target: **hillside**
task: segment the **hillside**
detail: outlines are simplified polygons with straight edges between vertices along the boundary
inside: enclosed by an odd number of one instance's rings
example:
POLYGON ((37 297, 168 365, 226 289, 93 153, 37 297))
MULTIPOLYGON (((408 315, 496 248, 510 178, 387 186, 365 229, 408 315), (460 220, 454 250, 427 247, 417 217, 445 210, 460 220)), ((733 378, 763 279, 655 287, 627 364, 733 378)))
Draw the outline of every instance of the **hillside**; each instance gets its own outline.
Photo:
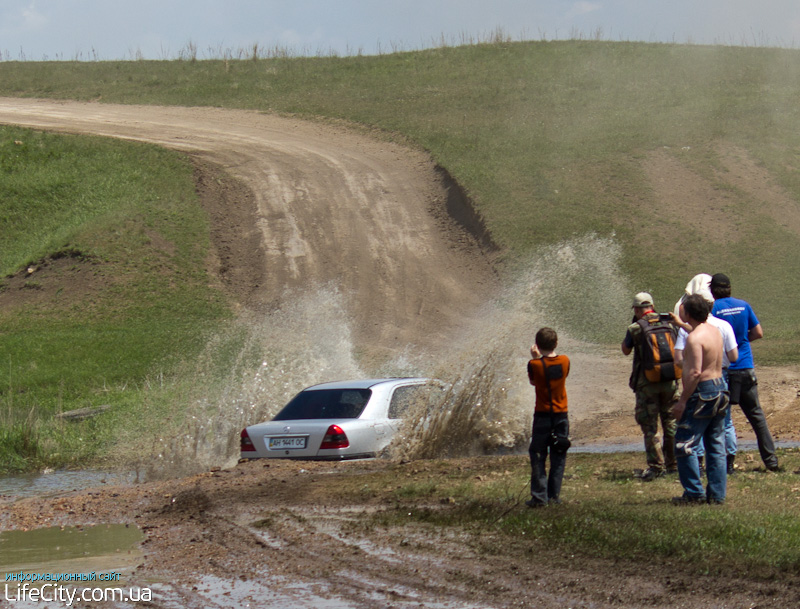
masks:
MULTIPOLYGON (((487 360, 498 379, 503 400, 498 431, 487 427, 488 447, 519 445, 528 414, 526 388, 516 377, 515 357, 523 358, 536 326, 555 325, 578 362, 571 396, 595 417, 627 409, 626 362, 616 352, 634 291, 649 289, 661 309, 670 307, 694 273, 724 271, 734 280, 734 293, 753 302, 767 336, 755 346, 758 365, 787 365, 761 377, 766 401, 783 411, 796 403, 798 327, 791 304, 800 288, 794 268, 800 250, 796 161, 798 53, 791 50, 585 42, 486 44, 373 57, 184 62, 0 62, 0 95, 15 98, 84 99, 85 106, 57 105, 49 114, 72 124, 57 128, 164 144, 203 158, 194 139, 211 140, 218 126, 229 140, 211 168, 197 165, 198 190, 213 193, 206 199, 218 260, 209 260, 211 298, 224 294, 231 311, 271 311, 270 323, 288 333, 275 335, 243 314, 244 326, 222 327, 203 352, 164 348, 164 361, 127 379, 111 358, 97 358, 97 374, 76 402, 118 401, 126 414, 156 402, 172 412, 199 401, 214 413, 220 404, 260 402, 264 394, 285 395, 325 375, 426 373, 449 378, 468 377, 487 360), (384 204, 372 206, 386 194, 368 184, 354 199, 356 207, 331 210, 323 182, 313 197, 318 210, 299 221, 284 209, 269 208, 276 192, 304 203, 310 195, 285 163, 278 179, 267 166, 254 178, 238 152, 250 144, 244 117, 231 132, 225 125, 238 109, 313 120, 308 139, 355 131, 369 137, 355 146, 384 153, 379 163, 412 169, 391 188, 384 204), (259 377, 255 362, 266 344, 292 346, 270 352, 269 360, 291 370, 254 389, 241 379, 259 377), (181 380, 206 375, 213 368, 214 388, 165 385, 164 372, 181 380), (196 113, 195 135, 166 132, 186 114, 196 113), (253 231, 249 192, 266 202, 259 231, 253 231), (417 240, 419 224, 437 241, 435 253, 417 240), (325 324, 324 345, 309 339, 313 324, 325 324), (401 194, 404 179, 420 185, 415 195, 401 194), (219 213, 219 201, 234 200, 233 214, 219 213), (287 301, 284 288, 306 297, 287 301), (126 106, 139 116, 125 123, 126 106), (435 342, 449 357, 432 355, 435 342), (255 244, 264 237, 264 257, 255 244), (409 199, 417 211, 405 214, 409 199), (110 388, 104 378, 121 379, 110 388)), ((145 240, 154 245, 153 277, 171 285, 170 239, 145 226, 145 240)), ((181 334, 179 319, 194 330, 201 325, 161 302, 155 314, 181 334)), ((10 285, 33 286, 26 276, 29 260, 21 259, 10 285)), ((322 156, 335 165, 349 152, 337 144, 322 156)), ((55 379, 49 397, 51 411, 61 407, 62 391, 55 379)), ((14 403, 24 419, 35 396, 29 392, 14 403)), ((63 298, 81 284, 70 280, 60 287, 63 298)), ((277 406, 271 403, 242 417, 262 416, 277 406)), ((43 298, 42 291, 24 288, 24 299, 43 298)), ((190 433, 208 440, 209 428, 201 426, 190 433)), ((86 293, 76 293, 73 304, 87 302, 86 293)), ((629 435, 629 423, 610 435, 629 435)), ((119 348, 119 331, 106 339, 119 348)), ((215 457, 233 450, 215 446, 215 457)), ((128 416, 138 422, 164 418, 128 416)), ((797 429, 787 422, 781 433, 797 429)))
POLYGON ((552 324, 567 328, 575 337, 614 344, 626 315, 617 308, 633 292, 649 288, 659 303, 672 304, 690 277, 698 272, 724 271, 733 278, 735 292, 752 301, 770 338, 758 347, 761 363, 796 362, 798 331, 791 304, 800 288, 793 265, 800 252, 797 217, 800 188, 795 151, 800 128, 795 93, 800 82, 800 56, 796 50, 572 41, 488 44, 368 57, 275 58, 252 61, 74 62, 0 62, 0 96, 43 97, 113 103, 241 108, 350 123, 425 150, 466 191, 502 254, 504 272, 534 266, 565 242, 577 256, 571 268, 558 269, 570 279, 552 287, 539 305, 552 324), (596 300, 592 316, 574 313, 589 291, 596 300), (596 296, 606 287, 595 280, 599 274, 625 294, 596 296))

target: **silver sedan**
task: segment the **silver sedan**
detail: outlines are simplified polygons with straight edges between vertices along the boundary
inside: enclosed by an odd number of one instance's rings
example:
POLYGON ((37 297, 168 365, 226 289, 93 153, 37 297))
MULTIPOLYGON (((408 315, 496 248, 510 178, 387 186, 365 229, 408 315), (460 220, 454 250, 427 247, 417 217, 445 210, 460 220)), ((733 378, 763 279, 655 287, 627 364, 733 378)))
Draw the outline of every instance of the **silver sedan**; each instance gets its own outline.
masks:
POLYGON ((241 433, 241 457, 245 459, 266 458, 336 460, 374 457, 388 445, 399 428, 409 407, 420 400, 429 401, 434 393, 442 391, 441 383, 425 378, 392 378, 331 382, 306 388, 295 396, 271 421, 248 426, 241 433))

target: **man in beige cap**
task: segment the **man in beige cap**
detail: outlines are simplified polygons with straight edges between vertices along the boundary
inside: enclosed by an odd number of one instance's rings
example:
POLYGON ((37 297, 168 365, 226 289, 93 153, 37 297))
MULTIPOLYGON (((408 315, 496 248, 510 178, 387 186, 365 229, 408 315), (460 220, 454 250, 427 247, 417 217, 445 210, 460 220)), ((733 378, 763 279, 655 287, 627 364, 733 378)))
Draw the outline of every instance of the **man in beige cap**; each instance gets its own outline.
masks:
POLYGON ((628 328, 621 346, 623 354, 628 355, 633 352, 633 366, 629 384, 636 396, 635 419, 642 429, 648 467, 642 472, 642 481, 651 481, 669 472, 676 472, 675 443, 676 422, 672 413, 672 408, 679 398, 678 379, 681 373, 673 363, 673 351, 677 329, 669 322, 662 320, 654 308, 652 296, 646 292, 640 292, 633 298, 634 321, 628 328), (653 370, 651 351, 655 345, 657 364, 653 370), (663 450, 658 434, 659 418, 663 433, 663 450))

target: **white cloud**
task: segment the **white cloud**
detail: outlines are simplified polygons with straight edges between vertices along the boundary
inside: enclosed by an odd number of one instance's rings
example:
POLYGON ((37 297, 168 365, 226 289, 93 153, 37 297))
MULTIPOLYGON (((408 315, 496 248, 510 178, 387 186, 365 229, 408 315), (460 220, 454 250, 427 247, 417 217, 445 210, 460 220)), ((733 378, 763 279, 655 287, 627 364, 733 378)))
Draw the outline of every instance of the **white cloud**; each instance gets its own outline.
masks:
POLYGON ((45 14, 37 10, 35 2, 31 2, 27 7, 22 9, 21 13, 22 19, 22 27, 29 31, 37 31, 45 29, 49 25, 49 21, 45 14))
POLYGON ((572 8, 567 12, 567 18, 570 18, 588 14, 602 10, 603 6, 601 3, 595 2, 581 1, 573 4, 572 8))

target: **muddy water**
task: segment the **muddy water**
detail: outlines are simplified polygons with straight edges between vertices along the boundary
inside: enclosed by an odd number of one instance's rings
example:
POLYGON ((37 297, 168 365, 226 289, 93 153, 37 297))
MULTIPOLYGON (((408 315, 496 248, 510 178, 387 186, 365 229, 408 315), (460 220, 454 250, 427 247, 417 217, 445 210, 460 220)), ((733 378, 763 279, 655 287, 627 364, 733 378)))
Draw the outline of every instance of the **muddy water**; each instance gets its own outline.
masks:
MULTIPOLYGON (((181 400, 190 405, 188 417, 154 447, 145 464, 148 478, 181 475, 236 463, 239 433, 244 426, 271 418, 297 391, 315 383, 339 379, 387 376, 427 376, 442 379, 452 387, 447 400, 432 408, 425 404, 427 425, 407 427, 392 447, 392 454, 409 457, 463 456, 516 452, 526 444, 534 395, 524 372, 536 329, 546 324, 559 330, 561 349, 575 362, 568 384, 572 414, 577 417, 614 405, 602 403, 594 377, 613 378, 603 368, 616 365, 595 342, 624 327, 629 317, 629 290, 618 268, 620 252, 613 240, 589 236, 542 249, 492 302, 488 302, 474 319, 465 319, 462 332, 453 338, 444 353, 422 352, 413 346, 401 345, 389 361, 365 362, 353 340, 353 321, 348 313, 348 296, 331 285, 315 286, 281 297, 282 307, 269 313, 245 313, 227 333, 210 341, 204 355, 186 366, 182 376, 195 382, 181 400)), ((627 377, 613 380, 624 385, 627 377)))
POLYGON ((525 372, 536 331, 543 326, 555 327, 559 335, 558 351, 569 355, 573 365, 567 383, 571 417, 577 419, 618 407, 612 393, 603 394, 603 382, 626 387, 628 377, 619 373, 630 366, 618 354, 614 357, 596 342, 625 327, 630 312, 629 291, 618 268, 620 252, 612 240, 588 236, 541 250, 493 301, 487 303, 478 316, 466 324, 463 333, 453 339, 452 348, 427 367, 427 373, 452 383, 453 391, 433 414, 417 412, 413 423, 392 447, 396 455, 404 457, 452 457, 519 452, 527 449, 534 395, 525 372))
POLYGON ((346 306, 346 300, 334 286, 315 286, 301 293, 288 294, 282 307, 268 313, 244 312, 225 334, 212 338, 198 360, 185 363, 178 376, 191 380, 191 385, 180 395, 176 410, 182 409, 189 403, 187 416, 175 422, 161 422, 172 426, 178 433, 167 433, 150 449, 152 454, 141 456, 141 443, 130 443, 136 454, 129 456, 128 461, 141 463, 143 476, 148 479, 186 475, 219 467, 231 467, 239 458, 239 433, 245 426, 269 419, 297 393, 306 387, 326 380, 361 378, 367 373, 357 364, 346 306))
MULTIPOLYGON (((355 575, 357 585, 352 587, 356 590, 373 590, 367 593, 353 593, 351 600, 331 591, 331 585, 317 581, 297 581, 268 575, 258 581, 223 580, 212 576, 203 577, 193 591, 198 600, 206 599, 208 608, 217 606, 220 598, 234 599, 235 606, 242 607, 338 609, 356 609, 366 606, 384 606, 399 609, 417 609, 423 606, 428 609, 482 609, 483 606, 456 601, 431 601, 412 588, 393 582, 388 592, 385 582, 369 582, 355 575)), ((157 598, 167 606, 183 606, 186 594, 165 585, 153 585, 157 598)))
POLYGON ((4 582, 7 575, 21 572, 34 574, 75 573, 127 573, 141 562, 142 554, 138 546, 144 537, 137 527, 124 524, 102 525, 78 527, 51 527, 26 531, 15 530, 0 533, 0 576, 4 582))
POLYGON ((66 470, 0 477, 0 497, 45 497, 63 493, 67 491, 99 487, 107 484, 111 485, 128 484, 137 481, 137 474, 133 472, 111 472, 86 469, 84 470, 66 470))

